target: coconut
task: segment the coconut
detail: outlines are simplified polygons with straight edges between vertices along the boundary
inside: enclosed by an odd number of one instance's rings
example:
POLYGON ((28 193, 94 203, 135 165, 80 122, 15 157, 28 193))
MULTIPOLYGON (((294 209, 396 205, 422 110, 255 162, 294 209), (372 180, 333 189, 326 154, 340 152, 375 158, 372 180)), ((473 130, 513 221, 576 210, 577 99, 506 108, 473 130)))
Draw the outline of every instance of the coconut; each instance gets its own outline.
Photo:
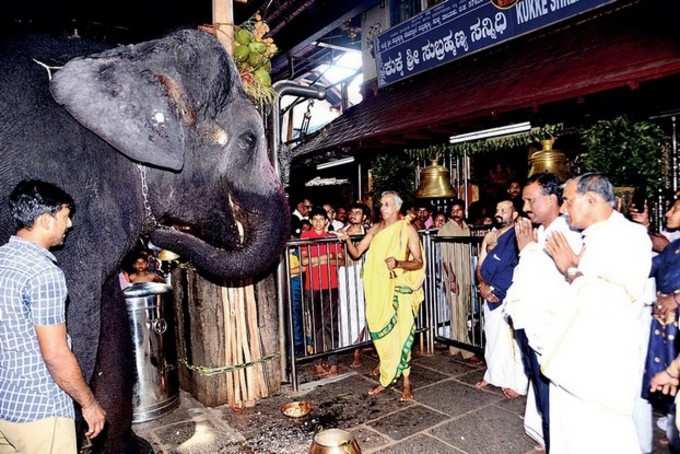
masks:
POLYGON ((250 52, 248 46, 244 45, 237 45, 234 50, 234 51, 233 55, 235 60, 239 62, 243 62, 247 60, 250 52))
POLYGON ((252 66, 254 68, 256 68, 262 65, 264 57, 263 55, 250 51, 248 57, 248 64, 252 66))
POLYGON ((250 51, 255 53, 262 54, 266 51, 267 47, 264 43, 256 41, 255 41, 248 43, 249 49, 250 51))
POLYGON ((248 45, 253 40, 253 36, 251 32, 247 30, 243 29, 239 29, 236 33, 235 35, 235 39, 239 44, 244 45, 248 45))
POLYGON ((268 87, 271 86, 271 77, 268 71, 264 68, 260 68, 255 71, 254 75, 263 85, 268 87))

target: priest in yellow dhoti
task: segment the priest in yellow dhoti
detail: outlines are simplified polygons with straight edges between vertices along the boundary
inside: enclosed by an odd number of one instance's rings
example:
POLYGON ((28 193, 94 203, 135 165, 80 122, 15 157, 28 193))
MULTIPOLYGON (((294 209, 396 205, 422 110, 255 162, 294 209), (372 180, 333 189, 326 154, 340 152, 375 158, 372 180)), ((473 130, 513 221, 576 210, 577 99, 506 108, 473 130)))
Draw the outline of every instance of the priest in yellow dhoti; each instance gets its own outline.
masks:
POLYGON ((382 221, 372 227, 356 246, 345 235, 339 234, 340 240, 347 241, 348 251, 353 258, 357 259, 368 250, 363 269, 363 281, 366 304, 366 321, 373 342, 379 357, 380 384, 369 391, 369 396, 376 396, 403 376, 402 400, 412 400, 412 386, 409 379, 411 351, 415 330, 415 317, 424 298, 423 285, 425 274, 423 263, 422 246, 416 230, 406 219, 401 219, 399 212, 402 201, 396 192, 387 191, 382 194, 380 210, 382 221))

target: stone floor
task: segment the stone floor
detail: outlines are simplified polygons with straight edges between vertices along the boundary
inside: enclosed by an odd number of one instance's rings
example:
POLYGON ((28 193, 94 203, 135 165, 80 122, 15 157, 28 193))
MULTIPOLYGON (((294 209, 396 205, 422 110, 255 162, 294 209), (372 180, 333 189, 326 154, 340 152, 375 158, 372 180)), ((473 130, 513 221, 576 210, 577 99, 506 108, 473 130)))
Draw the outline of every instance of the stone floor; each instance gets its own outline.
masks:
POLYGON ((340 428, 354 432, 364 454, 441 453, 518 454, 533 453, 534 442, 524 434, 522 418, 525 399, 506 400, 497 388, 478 390, 472 385, 482 377, 483 368, 452 359, 441 351, 433 356, 414 356, 411 375, 415 388, 413 402, 400 403, 398 390, 389 390, 376 398, 369 399, 365 393, 376 383, 369 373, 376 364, 376 358, 369 354, 363 354, 363 367, 355 371, 348 368, 350 357, 340 358, 340 375, 331 379, 312 381, 308 371, 301 372, 303 383, 298 394, 285 393, 260 401, 256 407, 237 412, 228 407, 206 408, 186 394, 182 394, 180 408, 158 420, 134 426, 136 432, 151 442, 158 453, 235 453, 252 454, 307 453, 313 436, 317 431, 328 428, 340 428), (298 420, 288 419, 278 410, 283 403, 300 399, 310 400, 315 407, 309 416, 298 420))

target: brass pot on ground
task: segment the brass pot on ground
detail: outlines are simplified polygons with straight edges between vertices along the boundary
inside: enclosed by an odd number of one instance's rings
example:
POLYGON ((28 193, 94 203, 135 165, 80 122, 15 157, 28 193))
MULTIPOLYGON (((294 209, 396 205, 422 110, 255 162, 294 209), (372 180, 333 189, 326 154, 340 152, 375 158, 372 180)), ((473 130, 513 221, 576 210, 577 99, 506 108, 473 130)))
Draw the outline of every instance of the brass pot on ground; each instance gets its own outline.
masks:
POLYGON ((353 434, 344 430, 336 429, 327 429, 316 434, 310 447, 309 454, 361 454, 361 449, 353 434))
POLYGON ((449 198, 455 196, 455 192, 450 182, 449 170, 445 166, 438 165, 437 160, 431 160, 431 164, 422 169, 420 176, 420 183, 416 193, 416 198, 449 198))
POLYGON ((543 172, 551 173, 557 176, 560 180, 565 181, 569 178, 568 161, 566 155, 562 152, 552 148, 556 139, 547 139, 541 141, 542 149, 532 154, 529 159, 530 168, 528 176, 530 177, 535 174, 543 172))

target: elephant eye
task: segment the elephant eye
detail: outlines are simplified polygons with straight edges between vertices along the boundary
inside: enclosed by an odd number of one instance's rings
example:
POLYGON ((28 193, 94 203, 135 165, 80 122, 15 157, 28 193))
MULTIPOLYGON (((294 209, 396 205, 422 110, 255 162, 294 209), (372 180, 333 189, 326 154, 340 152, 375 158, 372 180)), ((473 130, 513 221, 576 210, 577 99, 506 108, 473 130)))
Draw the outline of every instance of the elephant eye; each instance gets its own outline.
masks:
POLYGON ((239 147, 245 151, 253 149, 257 141, 257 137, 251 132, 245 132, 239 136, 239 147))

